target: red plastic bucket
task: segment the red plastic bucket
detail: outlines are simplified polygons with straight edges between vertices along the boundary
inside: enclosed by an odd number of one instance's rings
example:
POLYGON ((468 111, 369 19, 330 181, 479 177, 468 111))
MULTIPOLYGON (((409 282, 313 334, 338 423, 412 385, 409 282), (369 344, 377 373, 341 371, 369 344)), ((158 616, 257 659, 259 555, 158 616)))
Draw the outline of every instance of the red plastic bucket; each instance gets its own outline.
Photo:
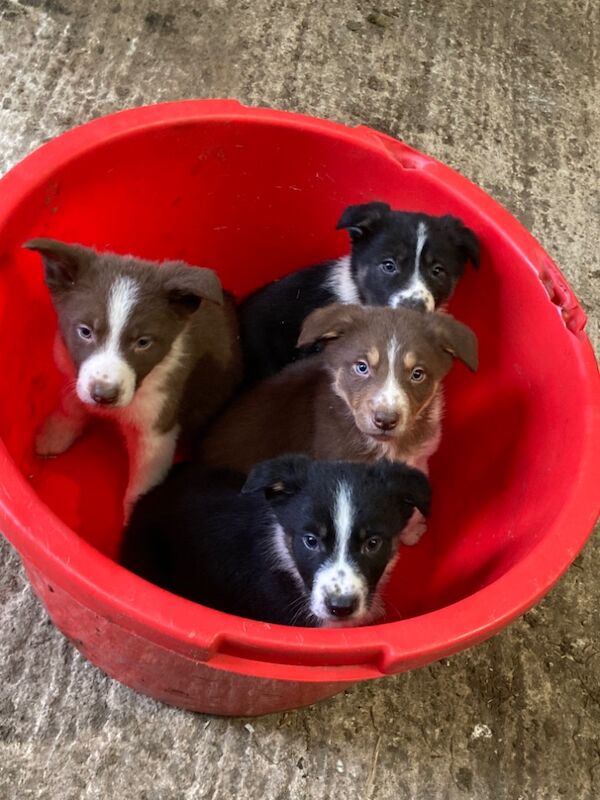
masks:
POLYGON ((560 576, 581 549, 597 518, 600 465, 600 384, 593 352, 583 330, 586 318, 562 275, 542 248, 506 211, 457 173, 393 139, 363 127, 351 128, 294 114, 247 108, 231 101, 190 101, 130 110, 92 122, 55 139, 24 160, 0 182, 0 368, 4 390, 0 398, 0 507, 2 529, 20 553, 34 588, 56 624, 93 663, 131 687, 177 706, 223 714, 258 714, 300 706, 335 693, 349 683, 415 668, 484 640, 536 602, 560 576), (344 205, 378 198, 405 209, 457 214, 479 234, 484 247, 480 272, 469 271, 456 293, 451 311, 475 329, 480 339, 481 369, 474 377, 457 365, 447 383, 447 411, 442 445, 431 466, 435 505, 428 533, 416 548, 405 548, 387 591, 388 615, 385 624, 353 630, 312 630, 272 626, 226 615, 167 594, 115 564, 126 459, 116 432, 101 424, 58 460, 40 461, 31 454, 34 431, 54 401, 58 382, 51 356, 54 317, 36 256, 19 248, 31 236, 49 236, 154 259, 180 258, 217 269, 226 287, 241 295, 286 272, 347 251, 347 238, 333 229, 344 205))

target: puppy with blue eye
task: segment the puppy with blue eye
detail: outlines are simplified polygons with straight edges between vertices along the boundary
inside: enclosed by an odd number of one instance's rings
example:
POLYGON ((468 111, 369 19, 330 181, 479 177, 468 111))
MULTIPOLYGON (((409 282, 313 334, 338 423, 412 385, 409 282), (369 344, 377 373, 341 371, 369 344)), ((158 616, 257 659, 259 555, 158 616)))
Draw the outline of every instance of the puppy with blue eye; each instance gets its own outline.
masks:
POLYGON ((114 420, 125 437, 130 459, 129 480, 125 498, 125 515, 138 496, 160 481, 170 469, 179 435, 192 436, 228 401, 241 378, 241 355, 238 344, 236 316, 232 301, 225 296, 215 272, 178 262, 156 263, 48 239, 35 239, 24 245, 42 256, 45 280, 58 318, 54 349, 55 360, 64 380, 58 405, 39 429, 35 451, 43 457, 64 453, 83 432, 91 416, 100 415, 114 420))
MULTIPOLYGON (((241 393, 210 426, 198 446, 197 457, 210 467, 235 469, 246 473, 258 462, 289 452, 302 452, 317 459, 374 462, 380 459, 405 462, 426 472, 429 459, 440 443, 443 408, 442 382, 457 359, 476 372, 478 364, 477 337, 473 331, 444 312, 421 313, 407 308, 368 307, 337 304, 316 310, 305 320, 299 340, 299 345, 321 344, 322 353, 299 361, 241 393)), ((418 515, 400 537, 404 544, 415 544, 424 531, 423 520, 418 515)))
POLYGON ((384 461, 373 464, 319 462, 302 455, 287 455, 256 465, 245 479, 240 473, 207 471, 198 465, 184 464, 175 467, 165 482, 138 501, 124 535, 120 562, 132 571, 163 588, 194 601, 225 612, 270 623, 315 627, 356 626, 371 623, 384 613, 380 592, 397 559, 399 535, 416 508, 427 515, 430 505, 430 486, 424 474, 403 464, 384 461))
POLYGON ((393 210, 386 203, 373 202, 346 207, 336 227, 348 231, 351 242, 351 255, 292 273, 258 290, 239 304, 239 317, 247 380, 251 382, 274 374, 301 355, 310 353, 311 349, 297 350, 296 345, 304 319, 317 308, 335 303, 404 307, 431 311, 444 305, 450 298, 469 261, 477 268, 479 264, 479 243, 475 233, 454 216, 438 216, 393 210))

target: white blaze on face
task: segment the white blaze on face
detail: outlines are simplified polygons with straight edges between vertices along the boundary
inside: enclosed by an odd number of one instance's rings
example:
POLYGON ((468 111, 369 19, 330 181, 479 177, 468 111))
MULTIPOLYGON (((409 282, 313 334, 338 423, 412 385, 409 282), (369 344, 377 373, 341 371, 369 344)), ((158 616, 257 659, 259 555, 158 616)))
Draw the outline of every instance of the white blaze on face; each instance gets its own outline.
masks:
POLYGON ((104 342, 80 366, 76 389, 79 397, 84 403, 95 405, 91 394, 93 384, 99 382, 119 388, 119 398, 113 407, 123 407, 128 405, 133 398, 136 386, 136 374, 121 352, 121 336, 138 298, 138 283, 131 278, 123 276, 116 278, 110 289, 107 306, 107 333, 104 342))
POLYGON ((388 361, 388 370, 385 382, 381 390, 374 397, 372 403, 373 411, 396 411, 400 416, 399 428, 402 428, 403 422, 405 422, 410 411, 410 406, 408 397, 406 393, 402 388, 397 377, 397 364, 399 353, 399 347, 396 338, 392 337, 388 343, 387 353, 388 361))
POLYGON ((340 623, 353 621, 365 615, 367 610, 368 587, 365 578, 350 557, 349 548, 355 513, 350 487, 345 483, 339 482, 334 498, 333 518, 335 539, 334 550, 330 558, 317 572, 314 579, 311 597, 311 612, 320 619, 331 622, 336 620, 327 609, 327 599, 335 602, 336 598, 350 597, 356 600, 356 610, 348 617, 340 619, 340 623))
POLYGON ((419 222, 417 228, 417 239, 415 253, 414 270, 410 281, 405 288, 391 296, 389 304, 392 308, 396 308, 411 301, 424 304, 426 311, 433 311, 435 308, 435 301, 421 274, 420 267, 423 249, 427 241, 427 225, 423 222, 419 222))

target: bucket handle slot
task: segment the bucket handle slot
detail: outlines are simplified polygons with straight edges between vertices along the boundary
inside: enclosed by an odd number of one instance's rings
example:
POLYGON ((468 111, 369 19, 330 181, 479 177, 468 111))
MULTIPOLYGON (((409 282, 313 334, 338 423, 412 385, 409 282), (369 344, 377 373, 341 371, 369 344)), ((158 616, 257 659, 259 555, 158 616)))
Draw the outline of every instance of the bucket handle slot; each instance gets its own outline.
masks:
POLYGON ((551 302, 558 307, 566 327, 574 334, 578 335, 582 333, 587 322, 587 316, 558 268, 546 254, 542 254, 539 272, 539 277, 547 292, 551 302))

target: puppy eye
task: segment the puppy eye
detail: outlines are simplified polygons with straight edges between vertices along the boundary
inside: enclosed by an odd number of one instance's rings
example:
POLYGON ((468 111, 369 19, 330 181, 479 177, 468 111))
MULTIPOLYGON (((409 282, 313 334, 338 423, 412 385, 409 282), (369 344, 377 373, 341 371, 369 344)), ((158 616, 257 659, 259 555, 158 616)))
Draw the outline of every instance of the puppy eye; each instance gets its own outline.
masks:
POLYGON ((358 360, 353 366, 354 372, 359 375, 363 377, 369 375, 370 370, 369 366, 367 362, 363 360, 358 360))
POLYGON ((398 267, 396 262, 393 258, 389 258, 380 263, 380 267, 383 272, 387 274, 392 274, 398 271, 398 267))
POLYGON ((77 326, 77 332, 80 338, 86 341, 92 341, 94 337, 93 331, 91 327, 85 324, 81 324, 77 326))
POLYGON ((379 536, 370 536, 362 545, 362 553, 368 555, 372 555, 376 553, 380 548, 382 544, 382 538, 379 536))
POLYGON ((142 336, 136 340, 134 347, 135 350, 139 351, 143 351, 149 349, 153 342, 152 341, 151 337, 147 336, 142 336))
POLYGON ((440 264, 438 263, 434 263, 431 269, 431 274, 436 277, 440 277, 445 275, 446 273, 446 269, 440 264))
POLYGON ((415 367, 411 373, 410 380, 414 383, 419 383, 426 379, 426 373, 424 369, 420 367, 415 367))
POLYGON ((317 537, 311 534, 304 534, 302 538, 302 542, 307 549, 314 551, 319 548, 319 541, 317 537))

